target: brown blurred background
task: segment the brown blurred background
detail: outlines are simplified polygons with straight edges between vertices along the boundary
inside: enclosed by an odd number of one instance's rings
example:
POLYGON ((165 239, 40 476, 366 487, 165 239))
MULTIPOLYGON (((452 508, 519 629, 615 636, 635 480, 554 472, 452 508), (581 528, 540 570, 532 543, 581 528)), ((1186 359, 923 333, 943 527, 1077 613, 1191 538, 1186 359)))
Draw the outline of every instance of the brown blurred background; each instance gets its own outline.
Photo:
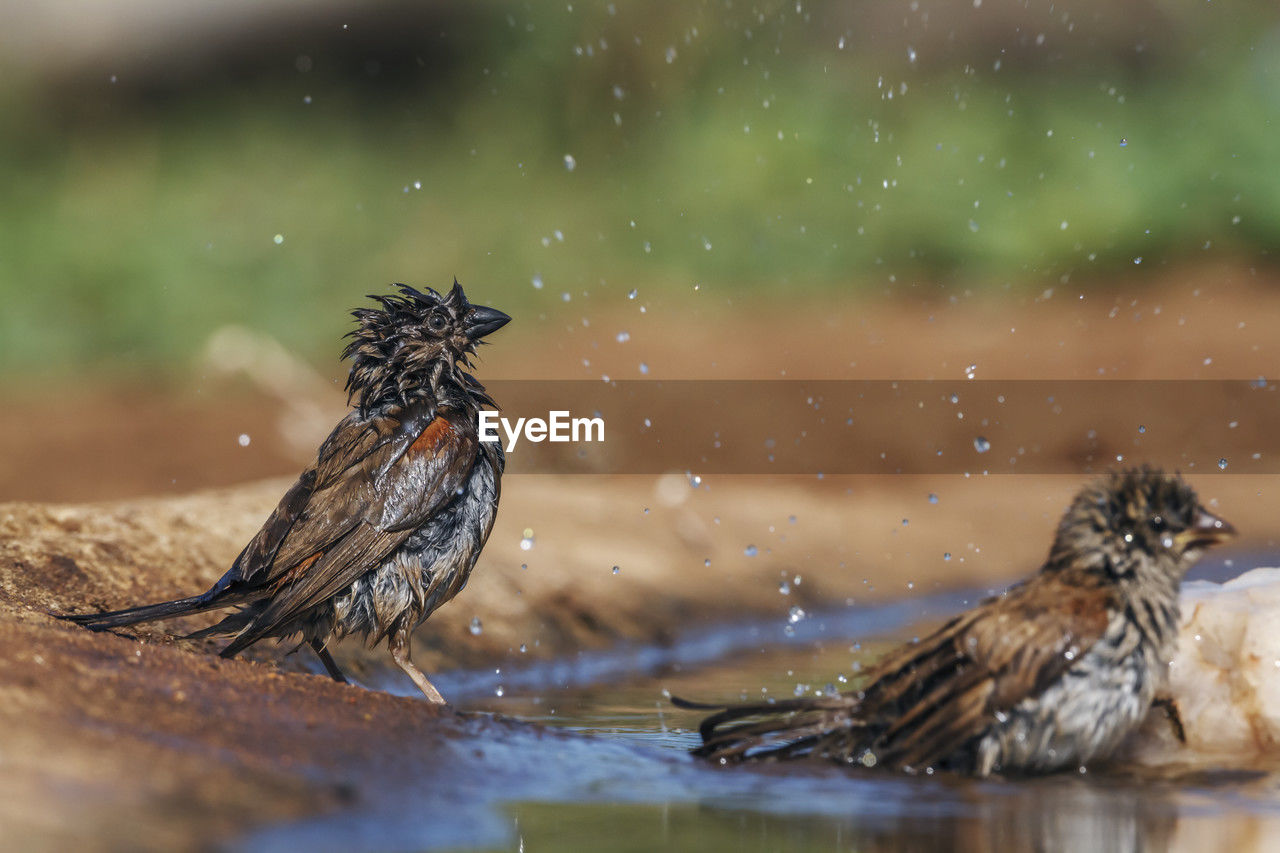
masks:
MULTIPOLYGON (((457 275, 473 299, 505 309, 517 319, 483 352, 482 379, 1254 379, 1272 374, 1280 309, 1272 250, 1280 220, 1280 164, 1272 133, 1280 98, 1280 14, 1269 4, 1071 2, 1042 8, 1012 2, 849 4, 594 3, 525 7, 496 3, 262 3, 211 7, 132 0, 84 9, 61 3, 5 8, 0 165, 8 185, 0 201, 0 436, 10 450, 0 470, 0 498, 78 501, 186 491, 296 471, 343 408, 337 353, 348 310, 394 281, 443 286, 457 275)), ((1174 384, 1142 404, 1192 437, 1225 436, 1220 456, 1241 462, 1262 450, 1269 423, 1229 425, 1232 416, 1189 402, 1174 384)), ((1045 416, 1042 441, 1070 472, 1101 468, 1117 448, 1096 440, 1093 412, 1045 416)), ((975 439, 974 423, 915 422, 891 411, 873 433, 888 455, 975 439)), ((715 411, 687 408, 678 432, 701 437, 716 431, 715 411)), ((776 424, 782 443, 809 426, 791 416, 776 424)))

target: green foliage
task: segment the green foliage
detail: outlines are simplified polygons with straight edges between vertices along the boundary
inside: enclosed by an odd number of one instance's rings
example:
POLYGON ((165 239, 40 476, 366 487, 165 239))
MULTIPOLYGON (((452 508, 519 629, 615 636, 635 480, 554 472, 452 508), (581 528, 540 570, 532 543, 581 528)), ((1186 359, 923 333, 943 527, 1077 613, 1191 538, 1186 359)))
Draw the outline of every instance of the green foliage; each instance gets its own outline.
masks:
POLYGON ((478 297, 516 313, 568 294, 642 287, 754 295, 1010 283, 1038 288, 1222 252, 1265 259, 1280 224, 1280 146, 1275 145, 1280 47, 1237 29, 1223 30, 1213 51, 1134 66, 1113 57, 977 66, 871 51, 839 48, 836 33, 782 5, 758 16, 711 5, 620 6, 514 14, 497 5, 454 36, 462 49, 447 78, 375 91, 323 72, 226 88, 192 89, 158 107, 123 99, 109 120, 51 116, 37 93, 10 95, 0 151, 8 175, 0 209, 0 363, 7 372, 181 364, 222 323, 249 323, 312 355, 332 354, 350 306, 393 281, 442 285, 456 274, 478 297))

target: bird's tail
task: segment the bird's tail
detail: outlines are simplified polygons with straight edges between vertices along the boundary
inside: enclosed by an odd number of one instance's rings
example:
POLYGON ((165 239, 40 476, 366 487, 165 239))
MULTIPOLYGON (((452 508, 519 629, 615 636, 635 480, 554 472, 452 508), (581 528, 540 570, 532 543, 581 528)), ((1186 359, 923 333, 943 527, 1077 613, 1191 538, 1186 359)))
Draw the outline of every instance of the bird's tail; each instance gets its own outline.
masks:
POLYGON ((767 760, 810 756, 837 757, 834 752, 850 752, 854 744, 868 739, 864 724, 856 718, 857 702, 849 696, 810 697, 772 702, 724 706, 706 705, 672 697, 672 701, 677 707, 696 710, 713 710, 717 712, 705 718, 699 728, 703 743, 692 751, 696 755, 719 761, 767 760))
POLYGON ((94 631, 103 631, 126 626, 204 612, 209 610, 221 608, 236 603, 223 596, 216 596, 205 593, 200 595, 172 601, 102 613, 90 614, 67 615, 60 617, 94 631))

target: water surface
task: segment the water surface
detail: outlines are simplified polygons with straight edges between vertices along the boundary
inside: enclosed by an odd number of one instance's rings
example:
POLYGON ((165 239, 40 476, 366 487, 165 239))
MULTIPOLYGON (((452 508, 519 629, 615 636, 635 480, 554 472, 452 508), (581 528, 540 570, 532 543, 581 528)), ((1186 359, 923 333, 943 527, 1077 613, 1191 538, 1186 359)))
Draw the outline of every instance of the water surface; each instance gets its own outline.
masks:
MULTIPOLYGON (((248 849, 386 849, 616 851, 667 849, 730 850, 888 849, 1249 850, 1280 844, 1280 772, 1203 766, 1159 771, 1114 767, 1030 780, 971 780, 941 775, 912 777, 817 764, 715 767, 689 757, 700 714, 671 707, 669 695, 718 701, 813 694, 847 687, 889 645, 908 639, 988 593, 973 589, 872 606, 850 606, 798 617, 783 603, 777 620, 695 631, 669 647, 636 647, 523 666, 518 656, 505 668, 441 674, 435 681, 457 706, 471 711, 471 736, 451 744, 448 762, 474 772, 457 773, 458 785, 440 785, 441 767, 419 786, 408 784, 400 795, 323 818, 268 829, 247 840, 248 849), (503 718, 538 723, 539 727, 508 724, 503 718)), ((1216 579, 1235 574, 1234 565, 1208 561, 1195 576, 1216 579)))

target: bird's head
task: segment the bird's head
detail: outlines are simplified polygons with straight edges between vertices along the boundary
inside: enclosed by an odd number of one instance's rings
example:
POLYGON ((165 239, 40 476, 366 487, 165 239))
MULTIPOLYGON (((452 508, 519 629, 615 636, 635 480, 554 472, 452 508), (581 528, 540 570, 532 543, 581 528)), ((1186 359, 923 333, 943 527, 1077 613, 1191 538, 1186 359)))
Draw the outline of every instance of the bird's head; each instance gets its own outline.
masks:
POLYGON ((1177 584, 1208 547, 1227 541, 1235 535, 1234 527, 1202 506, 1194 490, 1177 475, 1167 475, 1157 469, 1145 466, 1115 472, 1081 490, 1061 521, 1049 565, 1064 567, 1074 564, 1102 571, 1120 580, 1149 579, 1177 584))
POLYGON ((358 322, 342 355, 353 360, 346 387, 350 400, 366 410, 388 403, 408 404, 414 398, 439 391, 439 384, 450 382, 467 387, 480 387, 459 368, 470 367, 470 358, 484 337, 505 325, 512 318, 496 309, 470 304, 457 280, 446 296, 430 288, 425 293, 403 284, 397 285, 399 294, 370 296, 382 307, 357 309, 351 313, 358 322))

